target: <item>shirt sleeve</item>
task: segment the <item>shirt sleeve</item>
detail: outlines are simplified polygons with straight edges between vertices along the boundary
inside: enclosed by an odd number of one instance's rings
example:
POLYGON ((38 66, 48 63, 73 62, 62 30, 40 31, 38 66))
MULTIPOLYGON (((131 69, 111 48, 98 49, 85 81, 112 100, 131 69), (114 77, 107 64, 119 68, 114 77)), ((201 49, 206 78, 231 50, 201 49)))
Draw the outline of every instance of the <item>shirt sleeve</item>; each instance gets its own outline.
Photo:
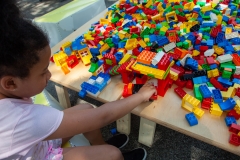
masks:
POLYGON ((26 148, 33 145, 38 143, 46 138, 56 131, 57 129, 60 125, 62 121, 63 117, 63 112, 53 108, 41 105, 37 105, 33 104, 33 105, 28 106, 26 110, 23 111, 22 115, 17 124, 14 130, 13 137, 13 141, 14 145, 16 148, 21 147, 26 148), (25 147, 23 146, 26 145, 25 147))

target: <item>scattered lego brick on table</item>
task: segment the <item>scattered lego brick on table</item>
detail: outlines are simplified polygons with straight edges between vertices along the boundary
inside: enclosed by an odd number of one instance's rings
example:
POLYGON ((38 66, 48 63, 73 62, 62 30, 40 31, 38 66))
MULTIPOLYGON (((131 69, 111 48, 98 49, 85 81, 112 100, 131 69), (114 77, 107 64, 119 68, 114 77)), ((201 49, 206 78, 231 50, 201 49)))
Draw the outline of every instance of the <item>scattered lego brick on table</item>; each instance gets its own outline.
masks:
POLYGON ((222 116, 224 111, 228 113, 225 119, 226 125, 230 127, 231 134, 229 143, 240 146, 240 138, 239 127, 235 123, 240 117, 240 73, 240 17, 239 0, 225 0, 215 4, 211 1, 188 1, 179 0, 159 1, 145 0, 142 2, 135 0, 119 0, 119 4, 111 6, 108 10, 108 13, 97 22, 91 25, 88 31, 81 35, 71 42, 65 42, 61 47, 59 52, 54 54, 51 59, 57 66, 61 68, 64 74, 68 74, 79 63, 86 65, 91 65, 89 71, 93 75, 88 81, 81 84, 81 90, 78 96, 83 97, 89 94, 93 96, 98 96, 102 90, 106 87, 110 80, 110 76, 121 75, 124 85, 123 97, 127 97, 135 93, 140 89, 140 87, 150 79, 157 79, 156 83, 157 95, 153 95, 153 100, 160 96, 164 97, 170 87, 174 84, 178 87, 173 90, 182 100, 182 104, 175 104, 183 107, 188 113, 186 118, 190 126, 197 125, 199 119, 203 116, 206 111, 215 116, 222 116), (184 91, 184 87, 193 90, 194 96, 184 91), (131 83, 136 78, 136 84, 131 83))

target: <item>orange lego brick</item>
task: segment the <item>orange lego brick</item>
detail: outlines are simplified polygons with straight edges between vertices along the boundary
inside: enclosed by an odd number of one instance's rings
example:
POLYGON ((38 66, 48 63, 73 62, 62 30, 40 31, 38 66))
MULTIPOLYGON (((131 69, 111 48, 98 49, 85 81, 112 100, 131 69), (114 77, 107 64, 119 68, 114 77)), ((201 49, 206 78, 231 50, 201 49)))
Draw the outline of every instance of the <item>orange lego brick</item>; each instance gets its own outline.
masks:
POLYGON ((143 50, 139 55, 137 58, 137 61, 144 64, 150 65, 153 58, 155 57, 156 53, 154 52, 149 51, 145 50, 143 50))
POLYGON ((238 54, 234 53, 235 54, 232 54, 234 64, 237 66, 240 66, 240 56, 239 58, 238 54))

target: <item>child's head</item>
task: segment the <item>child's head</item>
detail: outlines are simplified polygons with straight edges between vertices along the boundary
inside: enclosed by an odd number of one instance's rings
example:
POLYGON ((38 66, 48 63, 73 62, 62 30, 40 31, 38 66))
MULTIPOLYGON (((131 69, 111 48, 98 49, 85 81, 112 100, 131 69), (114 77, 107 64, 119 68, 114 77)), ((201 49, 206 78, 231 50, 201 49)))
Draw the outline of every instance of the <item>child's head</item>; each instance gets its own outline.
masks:
POLYGON ((34 95, 40 93, 44 89, 47 84, 47 82, 51 76, 51 74, 48 70, 49 59, 51 54, 49 43, 47 38, 38 28, 34 26, 28 21, 21 18, 19 9, 16 5, 14 0, 0 0, 0 99, 5 98, 28 98, 34 95))

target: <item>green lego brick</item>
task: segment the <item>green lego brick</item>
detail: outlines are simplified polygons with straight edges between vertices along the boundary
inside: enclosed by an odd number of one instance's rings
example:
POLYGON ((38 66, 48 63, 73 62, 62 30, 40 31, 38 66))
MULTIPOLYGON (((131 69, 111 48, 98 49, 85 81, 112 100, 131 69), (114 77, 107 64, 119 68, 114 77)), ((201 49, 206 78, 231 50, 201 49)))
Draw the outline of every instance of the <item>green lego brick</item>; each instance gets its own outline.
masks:
POLYGON ((201 67, 206 70, 209 71, 210 70, 210 66, 206 64, 203 64, 201 67))
POLYGON ((89 72, 93 73, 99 68, 98 63, 91 63, 91 68, 90 66, 89 72))
POLYGON ((223 72, 224 68, 230 68, 234 71, 232 73, 234 74, 236 70, 236 66, 234 64, 228 63, 221 63, 220 66, 220 71, 223 72))
POLYGON ((187 41, 184 41, 182 46, 184 49, 188 49, 190 45, 187 41))
POLYGON ((108 59, 106 59, 106 64, 111 65, 112 65, 112 60, 108 59))
POLYGON ((148 45, 146 46, 150 46, 148 47, 152 46, 152 43, 150 42, 145 43, 148 45))
POLYGON ((138 38, 139 36, 137 34, 133 33, 131 37, 132 38, 138 38))
POLYGON ((149 33, 152 34, 156 31, 155 30, 154 28, 151 28, 149 33))
POLYGON ((182 47, 183 45, 183 43, 181 42, 179 42, 175 45, 178 47, 182 47))
POLYGON ((115 18, 112 18, 111 22, 113 23, 117 23, 119 20, 119 18, 117 17, 113 17, 115 18))
POLYGON ((208 87, 215 87, 209 82, 207 82, 208 87))
POLYGON ((194 92, 195 98, 201 101, 202 103, 203 98, 200 92, 199 87, 201 85, 198 85, 194 84, 194 92))
POLYGON ((154 75, 150 74, 148 74, 146 75, 152 78, 155 78, 154 75))
POLYGON ((222 73, 222 77, 228 79, 230 79, 232 74, 232 72, 224 70, 222 73))

